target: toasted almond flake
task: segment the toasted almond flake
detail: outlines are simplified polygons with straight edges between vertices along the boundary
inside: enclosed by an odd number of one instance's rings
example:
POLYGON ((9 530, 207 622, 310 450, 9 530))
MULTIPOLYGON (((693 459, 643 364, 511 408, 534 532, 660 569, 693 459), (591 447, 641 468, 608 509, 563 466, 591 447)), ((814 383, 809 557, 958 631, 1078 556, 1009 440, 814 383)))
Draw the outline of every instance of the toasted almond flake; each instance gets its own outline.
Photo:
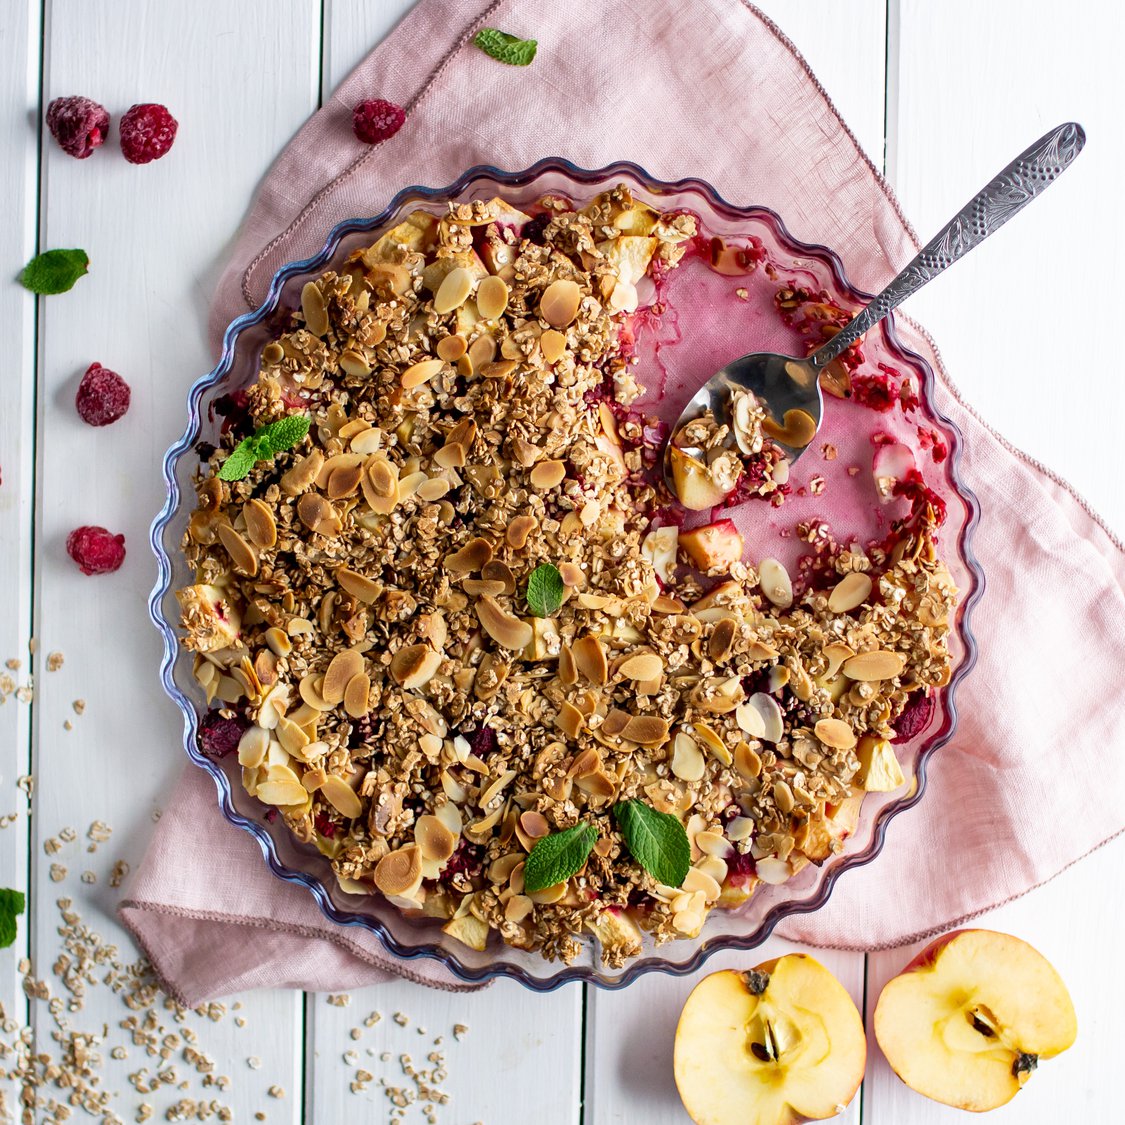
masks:
POLYGON ((522 550, 525 545, 530 534, 538 528, 538 521, 535 517, 528 515, 522 515, 514 518, 508 526, 505 535, 505 540, 510 547, 517 550, 522 550))
POLYGON ((550 834, 550 826, 543 814, 535 810, 527 810, 521 814, 519 818, 520 824, 526 834, 533 839, 539 839, 550 834))
POLYGON ((255 796, 264 803, 276 806, 295 806, 303 804, 308 798, 308 792, 299 780, 281 780, 277 781, 267 780, 258 783, 255 788, 255 796))
POLYGON ((300 520, 309 530, 320 533, 322 528, 328 526, 335 517, 334 510, 326 498, 316 492, 308 492, 301 496, 297 504, 297 513, 300 520))
POLYGON ((705 761, 703 755, 694 739, 682 731, 677 733, 673 743, 673 753, 671 765, 672 773, 682 780, 692 782, 701 780, 705 771, 705 761))
POLYGON ((779 742, 783 736, 784 728, 783 717, 779 704, 771 695, 759 692, 752 695, 746 702, 735 709, 735 718, 740 728, 751 737, 774 743, 779 742))
POLYGON ((558 568, 564 584, 568 589, 579 589, 585 585, 586 577, 581 568, 577 564, 569 562, 561 562, 558 568))
POLYGON ((502 608, 495 598, 485 595, 477 599, 475 606, 476 614, 485 630, 494 641, 503 647, 515 651, 521 651, 528 647, 534 637, 532 627, 502 608))
POLYGON ((777 559, 767 558, 761 561, 758 568, 760 586, 765 597, 775 606, 782 609, 790 608, 793 603, 793 591, 791 579, 785 567, 777 559))
POLYGON ((311 740, 302 728, 288 718, 280 717, 276 729, 277 739, 288 754, 296 755, 308 745, 311 740))
POLYGON ((366 673, 360 673, 350 679, 345 690, 343 702, 346 713, 351 717, 358 719, 367 714, 369 710, 370 679, 366 673))
POLYGON ((374 871, 374 881, 377 888, 385 895, 411 895, 421 885, 422 875, 422 855, 417 845, 411 844, 389 853, 380 860, 374 871))
POLYGON ((335 578, 338 585, 349 594, 365 604, 371 604, 377 601, 384 588, 382 585, 363 575, 346 567, 339 567, 335 573, 335 578))
MULTIPOLYGON (((349 680, 364 671, 364 660, 362 654, 354 649, 347 649, 336 654, 326 669, 320 691, 321 696, 330 708, 342 703, 349 680)), ((306 699, 302 692, 302 698, 312 706, 317 706, 312 699, 306 699)))
POLYGON ((866 601, 870 594, 873 586, 872 579, 867 574, 853 571, 845 576, 834 588, 828 598, 828 609, 834 613, 843 613, 859 607, 866 601))
POLYGON ((480 536, 472 539, 458 551, 446 556, 443 564, 445 568, 455 575, 461 576, 470 574, 481 570, 490 560, 493 554, 492 547, 488 540, 480 536))
POLYGON ((540 341, 540 346, 544 359, 549 365, 553 365, 562 357, 566 350, 566 336, 555 329, 548 329, 541 334, 540 341))
POLYGON ((423 815, 415 822, 414 837, 423 858, 443 863, 453 855, 457 845, 457 838, 447 825, 436 815, 423 815))
POLYGON ((399 474, 397 466, 387 460, 383 454, 377 454, 366 460, 360 482, 365 501, 374 512, 385 515, 393 512, 399 501, 399 474))
POLYGON ((280 484, 281 489, 287 496, 296 496, 303 492, 313 484, 323 466, 324 456, 321 450, 315 449, 301 459, 281 477, 280 484))
POLYGON ((337 775, 329 774, 320 785, 319 790, 326 800, 343 816, 348 819, 355 819, 361 816, 363 811, 362 803, 356 793, 346 781, 337 775))
POLYGON ((508 287, 503 279, 497 276, 490 276, 481 280, 478 286, 476 296, 477 308, 483 318, 491 320, 500 317, 508 307, 509 293, 508 287))
POLYGON ((510 359, 503 359, 484 363, 479 368, 480 375, 487 379, 498 379, 506 377, 516 370, 518 365, 516 360, 510 359))
POLYGON ((815 724, 814 731, 817 737, 822 743, 835 749, 849 749, 855 746, 857 741, 856 736, 849 724, 840 719, 832 718, 825 718, 820 720, 815 724))
POLYGON ((539 314, 553 328, 558 329, 567 327, 576 318, 581 298, 581 289, 577 283, 568 279, 561 279, 553 282, 544 290, 539 303, 539 314))
POLYGON ((473 371, 479 372, 484 365, 493 361, 496 353, 496 341, 489 333, 483 333, 475 338, 469 345, 467 356, 472 366, 473 371))
POLYGON ((753 780, 760 776, 762 768, 762 761, 756 751, 745 742, 741 742, 736 748, 734 756, 734 764, 736 772, 745 780, 753 780))
POLYGON ((373 427, 366 427, 351 438, 350 449, 352 453, 365 457, 373 455, 379 452, 383 449, 386 436, 381 429, 373 427))
POLYGON ((577 683, 578 677, 577 665, 571 647, 565 643, 560 648, 558 667, 558 677, 563 686, 571 686, 577 683))
POLYGON ((243 537, 228 523, 220 523, 217 528, 217 533, 220 541, 237 569, 252 577, 258 574, 259 562, 257 553, 243 537))
POLYGON ((823 654, 829 662, 824 674, 824 680, 833 680, 845 661, 854 655, 854 651, 848 646, 840 642, 827 645, 823 650, 823 654))
POLYGON ((242 513, 250 542, 260 548, 268 549, 274 546, 277 540, 276 522, 268 506, 258 499, 250 499, 243 506, 242 513))
POLYGON ((243 733, 238 746, 238 761, 243 767, 255 768, 261 765, 264 760, 269 746, 270 738, 269 732, 260 726, 251 726, 243 733))
POLYGON ((719 734, 704 722, 697 722, 692 725, 694 733, 710 754, 723 764, 728 766, 732 764, 732 754, 719 734))
POLYGON ((755 874, 760 881, 769 885, 780 885, 787 881, 794 873, 788 862, 776 857, 766 857, 756 861, 755 868, 755 874))
POLYGON ((716 902, 721 893, 721 888, 718 882, 711 876, 699 869, 692 867, 688 872, 682 885, 683 891, 692 894, 701 893, 707 902, 716 902))
POLYGON ((566 474, 566 468, 564 462, 557 460, 540 461, 533 467, 529 475, 529 479, 532 486, 538 489, 547 489, 554 488, 562 482, 566 474))
POLYGON ((625 660, 617 669, 618 674, 633 681, 648 681, 655 680, 663 674, 664 670, 663 660, 655 653, 648 652, 635 655, 625 660))
POLYGON ((418 486, 416 493, 419 498, 426 502, 433 502, 439 500, 449 492, 450 486, 448 481, 440 477, 434 477, 424 481, 418 486))
POLYGON ((659 745, 667 740, 669 732, 668 724, 666 720, 657 716, 648 715, 632 716, 622 735, 627 739, 643 746, 659 745))
POLYGON ((433 308, 436 313, 443 315, 460 307, 468 298, 472 290, 474 278, 468 270, 462 267, 454 267, 443 279, 434 295, 433 308))
POLYGON ((853 680, 870 682, 891 679, 901 675, 906 664, 902 656, 890 650, 876 650, 858 654, 844 661, 842 668, 844 675, 853 680))
POLYGON ((339 356, 339 366, 345 373, 354 377, 364 377, 371 374, 371 367, 365 355, 360 351, 353 349, 346 349, 339 356))
POLYGON ((716 623, 708 642, 708 653, 712 662, 719 663, 724 661, 731 651, 738 626, 732 618, 723 618, 716 623))
POLYGON ((526 896, 534 905, 549 905, 557 903, 563 899, 567 892, 568 884, 565 882, 531 893, 526 896))
POLYGON ((465 355, 467 350, 467 342, 462 335, 455 334, 445 337, 439 341, 436 347, 436 352, 439 358, 450 363, 455 362, 465 355))
POLYGON ((303 677, 299 684, 299 693, 302 700, 311 707, 320 712, 331 710, 332 706, 323 699, 322 691, 324 676, 316 673, 310 673, 303 677))
POLYGON ((693 840, 696 847, 706 855, 724 859, 733 853, 733 848, 730 842, 719 831, 703 831, 696 834, 693 840))
POLYGON ((465 449, 460 443, 448 442, 442 448, 436 451, 433 458, 434 463, 441 468, 450 469, 464 468, 467 459, 465 449))
POLYGON ((409 366, 402 372, 400 383, 404 389, 413 389, 427 382, 440 372, 445 365, 444 361, 438 358, 419 361, 409 366))
POLYGON ((525 895, 519 894, 511 897, 505 904, 504 910, 506 920, 515 923, 523 922, 532 912, 535 904, 531 898, 525 895))
POLYGON ((329 326, 327 311, 322 291, 315 282, 310 281, 302 287, 301 304, 306 327, 313 335, 320 337, 324 336, 329 326))
POLYGON ((605 652, 599 639, 592 634, 587 634, 574 642, 570 649, 577 672, 595 684, 604 685, 608 678, 608 665, 605 652))
POLYGON ((560 703, 560 709, 556 719, 556 725, 570 738, 575 739, 586 724, 583 713, 566 700, 560 703))

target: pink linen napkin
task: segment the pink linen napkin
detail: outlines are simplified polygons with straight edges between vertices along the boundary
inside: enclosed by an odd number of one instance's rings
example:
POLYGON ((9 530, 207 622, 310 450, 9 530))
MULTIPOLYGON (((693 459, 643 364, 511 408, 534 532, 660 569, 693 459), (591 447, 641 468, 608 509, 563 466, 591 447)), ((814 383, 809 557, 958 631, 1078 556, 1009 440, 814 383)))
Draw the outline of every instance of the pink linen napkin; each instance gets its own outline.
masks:
MULTIPOLYGON (((763 204, 778 211, 795 237, 835 247, 855 284, 876 292, 917 250, 918 240, 893 196, 792 44, 755 7, 735 0, 581 2, 424 0, 350 76, 285 150, 262 185, 245 222, 211 314, 214 342, 231 319, 259 303, 276 268, 319 250, 329 226, 344 218, 377 213, 403 184, 445 185, 474 163, 517 169, 553 154, 590 168, 631 159, 659 178, 700 177, 735 204, 763 204), (394 138, 372 148, 354 140, 350 108, 365 97, 386 97, 407 107, 407 124, 394 138), (482 24, 539 40, 539 55, 527 69, 502 66, 467 43, 482 24)), ((778 932, 813 944, 875 950, 934 934, 1030 890, 1114 836, 1125 826, 1125 711, 1114 703, 1125 669, 1125 555, 1118 539, 1063 480, 1017 451, 979 419, 951 383, 932 340, 901 316, 898 332, 939 374, 935 403, 965 434, 962 475, 981 501, 982 517, 973 543, 988 583, 973 619, 981 660, 960 689, 958 735, 931 760, 926 798, 890 826, 881 858, 842 877, 825 909, 787 921, 778 932)), ((342 931, 322 917, 309 895, 273 878, 247 836, 220 825, 210 784, 190 769, 162 822, 124 913, 126 923, 157 959, 166 979, 193 997, 264 983, 324 987, 377 978, 384 969, 416 975, 428 970, 423 962, 393 963, 368 935, 342 931), (178 846, 205 818, 228 842, 238 884, 209 881, 213 859, 178 846), (253 948, 252 964, 227 966, 230 929, 241 925, 270 931, 269 945, 253 948)), ((430 968, 429 983, 450 983, 430 968)))

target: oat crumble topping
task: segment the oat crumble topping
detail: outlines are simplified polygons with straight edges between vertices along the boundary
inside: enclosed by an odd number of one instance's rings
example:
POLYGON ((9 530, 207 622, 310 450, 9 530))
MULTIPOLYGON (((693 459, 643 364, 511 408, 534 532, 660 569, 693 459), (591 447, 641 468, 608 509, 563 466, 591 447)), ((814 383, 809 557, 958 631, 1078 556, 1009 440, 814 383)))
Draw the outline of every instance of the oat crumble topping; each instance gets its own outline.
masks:
MULTIPOLYGON (((727 532, 707 540, 653 521, 670 498, 641 472, 618 424, 640 391, 621 330, 647 278, 674 268, 697 232, 693 215, 652 211, 620 186, 579 211, 558 196, 543 199, 534 218, 497 199, 454 205, 441 218, 419 211, 304 289, 290 327, 264 348, 257 382, 225 401, 226 433, 197 476, 198 502, 182 544, 196 581, 177 593, 195 674, 218 722, 236 723, 244 788, 279 813, 298 840, 325 853, 345 891, 384 895, 406 912, 439 919, 451 937, 482 950, 493 933, 510 945, 570 961, 591 932, 610 967, 640 953, 643 931, 658 941, 698 935, 710 909, 739 907, 761 882, 776 884, 840 851, 866 792, 904 783, 891 740, 904 706, 950 678, 946 639, 957 590, 933 546, 934 511, 920 502, 892 545, 870 552, 832 545, 817 527, 803 535, 821 551, 818 579, 800 588, 774 559, 751 567, 727 532), (631 797, 683 819, 694 863, 682 887, 661 886, 630 856, 610 810, 631 797), (595 825, 599 838, 582 872, 552 888, 526 893, 523 860, 539 838, 583 821, 595 825), (297 411, 312 417, 307 438, 234 482, 217 476, 229 450, 256 427, 297 411), (531 615, 525 596, 528 575, 541 563, 558 567, 565 600, 550 618, 531 615)), ((734 412, 739 449, 768 463, 758 491, 777 500, 785 480, 752 401, 734 412)), ((740 469, 705 424, 692 443, 715 452, 707 467, 727 485, 740 469)))

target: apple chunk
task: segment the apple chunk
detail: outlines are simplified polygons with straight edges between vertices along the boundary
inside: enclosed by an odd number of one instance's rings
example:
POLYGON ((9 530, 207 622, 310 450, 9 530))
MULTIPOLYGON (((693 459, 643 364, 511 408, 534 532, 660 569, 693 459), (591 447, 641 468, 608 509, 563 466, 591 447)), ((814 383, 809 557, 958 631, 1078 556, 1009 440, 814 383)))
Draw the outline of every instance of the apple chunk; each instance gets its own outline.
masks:
POLYGON ((730 970, 709 974, 696 986, 684 1006, 675 1037, 674 1072, 681 1099, 696 1125, 787 1125, 834 1116, 853 1098, 863 1077, 867 1045, 860 1015, 844 987, 818 961, 804 954, 791 954, 763 964, 747 974, 730 970))
POLYGON ((985 1111, 1008 1103, 1022 1087, 1041 1058, 1055 1056, 1073 1045, 1077 1032, 1075 1012, 1065 985, 1050 963, 1030 945, 1009 935, 986 930, 961 930, 942 937, 928 947, 884 987, 874 1013, 874 1030, 879 1044, 892 1068, 909 1087, 929 1098, 964 1110, 985 1111))
POLYGON ((693 565, 705 572, 729 571, 732 565, 741 560, 744 548, 744 540, 731 520, 725 519, 678 534, 678 544, 685 552, 693 565))

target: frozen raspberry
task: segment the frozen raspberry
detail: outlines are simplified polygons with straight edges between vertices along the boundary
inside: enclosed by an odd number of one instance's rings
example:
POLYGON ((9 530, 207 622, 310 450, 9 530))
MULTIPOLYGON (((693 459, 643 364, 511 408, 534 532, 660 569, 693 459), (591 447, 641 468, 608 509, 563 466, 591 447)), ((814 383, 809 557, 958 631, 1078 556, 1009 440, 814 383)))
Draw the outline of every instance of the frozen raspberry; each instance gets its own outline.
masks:
POLYGON ((246 720, 239 717, 224 718, 218 711, 210 711, 205 715, 200 724, 198 737, 200 748, 207 756, 218 758, 225 757, 236 750, 243 734, 249 725, 246 720))
POLYGON ((119 569, 123 562, 126 554, 123 535, 114 535, 104 528, 97 526, 82 526, 71 532, 67 539, 66 548, 69 555, 78 565, 84 574, 89 575, 113 572, 119 569))
POLYGON ((468 736, 472 753, 483 761, 490 755, 498 749, 498 741, 496 733, 486 725, 482 725, 472 734, 468 736))
POLYGON ((90 156, 95 149, 103 144, 109 129, 109 115, 105 108, 91 99, 79 96, 56 98, 49 104, 46 115, 47 127, 61 148, 70 155, 78 159, 84 159, 90 156))
POLYGON ((86 371, 79 385, 75 400, 77 412, 88 425, 101 427, 113 423, 126 413, 130 405, 131 393, 129 385, 116 373, 94 362, 86 371))
POLYGON ((894 742, 906 742, 918 735, 931 723, 935 709, 935 700, 923 690, 915 693, 910 696, 903 710, 893 724, 895 733, 894 742))
POLYGON ((164 105, 152 103, 134 104, 122 117, 119 124, 121 149, 127 161, 134 164, 146 164, 165 155, 172 146, 179 125, 164 105))
POLYGON ((353 130, 357 138, 364 143, 374 144, 387 140, 396 134, 405 122, 405 112, 400 106, 383 99, 374 99, 360 102, 353 111, 353 130))

